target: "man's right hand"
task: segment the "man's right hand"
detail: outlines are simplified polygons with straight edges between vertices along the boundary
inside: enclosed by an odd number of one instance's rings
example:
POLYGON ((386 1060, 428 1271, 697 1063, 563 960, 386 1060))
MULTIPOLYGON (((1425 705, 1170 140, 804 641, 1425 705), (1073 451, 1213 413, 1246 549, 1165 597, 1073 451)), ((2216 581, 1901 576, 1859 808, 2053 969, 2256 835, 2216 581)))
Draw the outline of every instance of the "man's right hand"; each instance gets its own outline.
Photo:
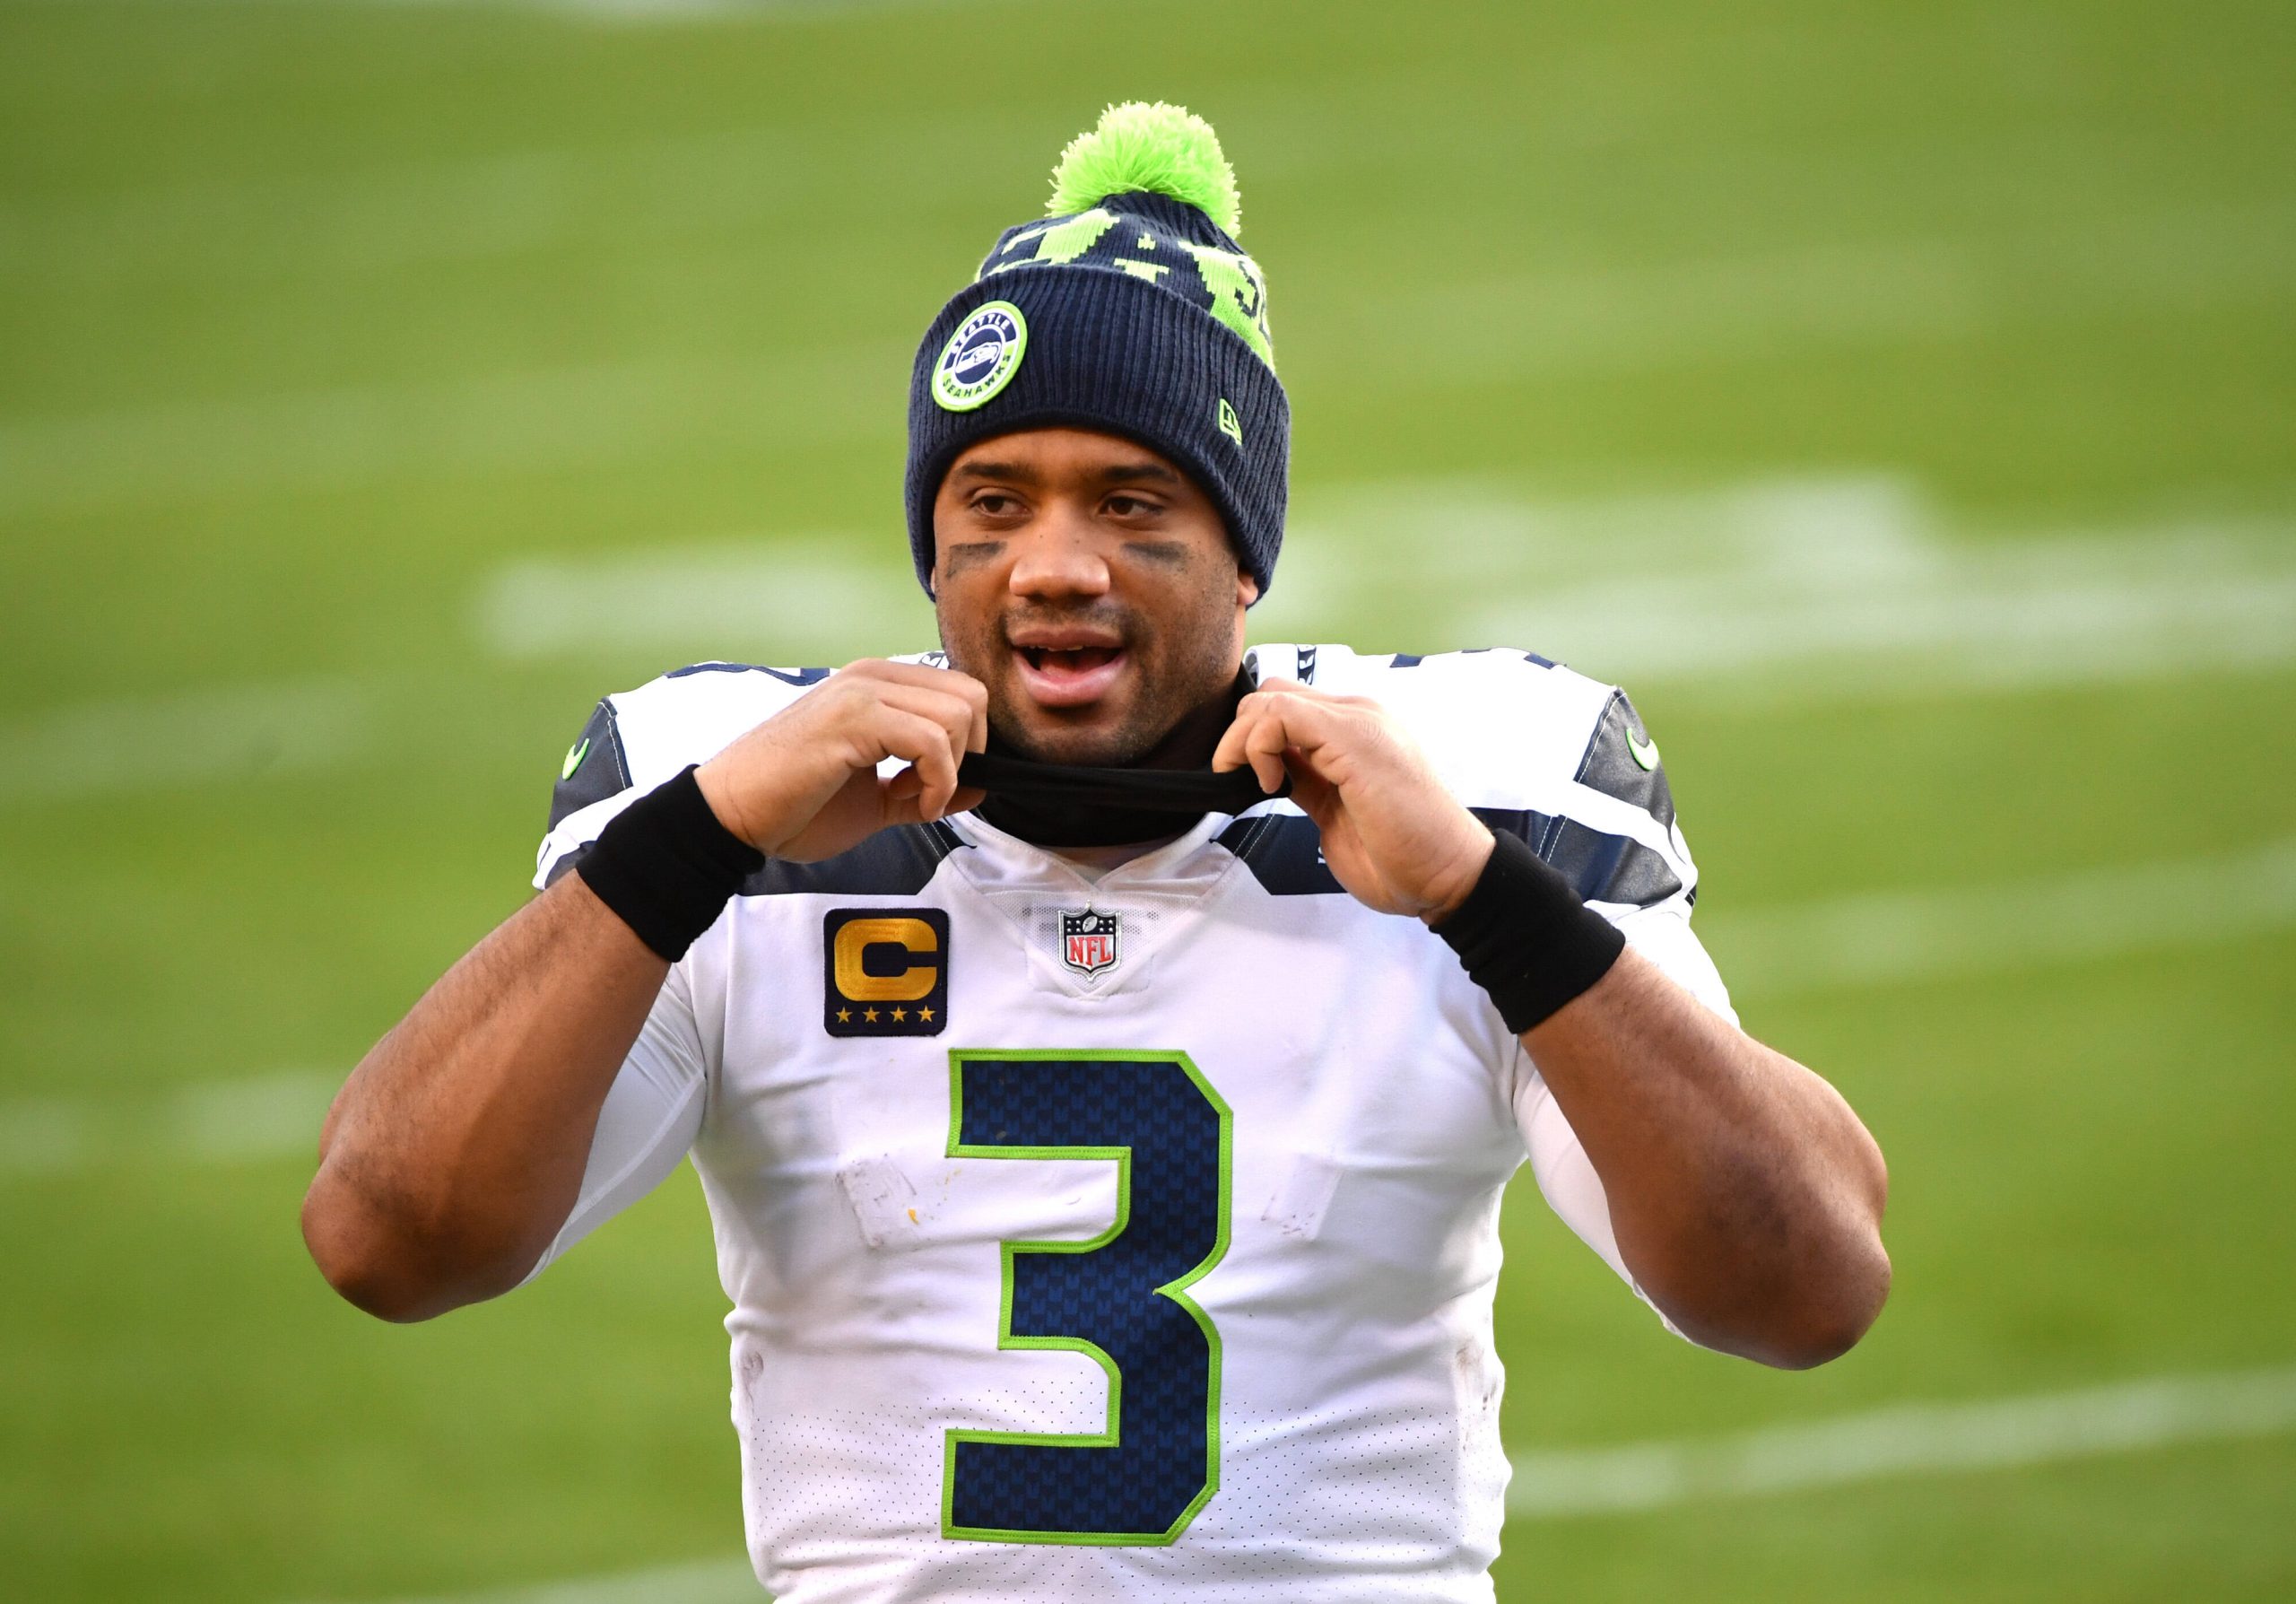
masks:
POLYGON ((986 749, 987 693, 981 682, 955 670, 865 658, 848 666, 700 766, 695 780, 722 824, 758 850, 785 861, 812 861, 846 851, 881 829, 935 819, 978 806, 984 793, 958 784, 958 767, 964 754, 986 749), (880 779, 877 767, 890 757, 909 765, 889 779, 880 779))

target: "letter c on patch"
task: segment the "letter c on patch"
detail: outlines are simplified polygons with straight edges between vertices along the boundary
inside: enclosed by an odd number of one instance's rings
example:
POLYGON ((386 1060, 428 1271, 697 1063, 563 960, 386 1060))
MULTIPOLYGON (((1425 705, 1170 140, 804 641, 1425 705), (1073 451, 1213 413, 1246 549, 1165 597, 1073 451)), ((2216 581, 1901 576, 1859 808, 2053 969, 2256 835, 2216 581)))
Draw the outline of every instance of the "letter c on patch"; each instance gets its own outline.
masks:
POLYGON ((864 955, 872 948, 900 946, 910 955, 939 953, 940 942, 935 928, 921 919, 900 917, 874 917, 853 919, 838 928, 833 938, 833 964, 837 991, 855 1002, 911 1002, 926 997, 935 989, 940 976, 937 963, 911 962, 902 972, 889 974, 867 972, 864 955))

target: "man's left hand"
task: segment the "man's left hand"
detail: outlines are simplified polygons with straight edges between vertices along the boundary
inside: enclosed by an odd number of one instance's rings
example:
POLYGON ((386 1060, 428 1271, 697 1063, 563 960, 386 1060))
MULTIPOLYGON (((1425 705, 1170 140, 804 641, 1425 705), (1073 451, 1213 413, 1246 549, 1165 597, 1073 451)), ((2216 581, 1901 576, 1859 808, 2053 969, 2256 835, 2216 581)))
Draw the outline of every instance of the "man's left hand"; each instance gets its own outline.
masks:
POLYGON ((1241 700, 1235 719, 1214 751, 1212 768, 1224 772, 1249 764, 1265 789, 1274 790, 1289 772, 1293 798, 1321 831, 1324 859, 1343 887, 1373 910, 1438 922, 1457 908, 1474 885, 1494 846, 1492 833, 1442 786, 1421 750, 1377 702, 1364 698, 1336 695, 1287 680, 1270 680, 1241 700))

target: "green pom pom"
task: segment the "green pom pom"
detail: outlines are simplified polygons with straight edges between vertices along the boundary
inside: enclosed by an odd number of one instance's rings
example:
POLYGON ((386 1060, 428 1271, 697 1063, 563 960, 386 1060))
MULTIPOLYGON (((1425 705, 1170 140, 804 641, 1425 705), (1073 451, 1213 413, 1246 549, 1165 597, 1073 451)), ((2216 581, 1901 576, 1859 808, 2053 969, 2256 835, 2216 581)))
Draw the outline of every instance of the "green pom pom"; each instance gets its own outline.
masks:
POLYGON ((1063 216, 1088 210, 1110 196, 1142 191, 1167 195, 1197 207, 1231 237, 1240 231, 1240 204, 1234 174, 1210 125, 1180 107, 1166 103, 1134 101, 1107 108, 1095 128, 1070 142, 1056 168, 1048 215, 1063 216))

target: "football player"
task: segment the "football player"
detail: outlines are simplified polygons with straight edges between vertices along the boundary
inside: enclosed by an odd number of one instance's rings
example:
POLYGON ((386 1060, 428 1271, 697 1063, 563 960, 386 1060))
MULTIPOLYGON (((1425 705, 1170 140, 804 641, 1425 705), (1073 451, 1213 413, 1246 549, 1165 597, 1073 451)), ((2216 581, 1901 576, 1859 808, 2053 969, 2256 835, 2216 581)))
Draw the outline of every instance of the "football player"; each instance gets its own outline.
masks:
POLYGON ((691 1155, 708 1195, 725 1289, 749 1543, 761 1582, 788 1604, 849 1600, 1488 1600, 1507 1482, 1492 1329, 1501 1190, 1526 1159, 1560 1216, 1684 1338, 1778 1366, 1822 1364, 1860 1338, 1886 1295, 1881 1154, 1825 1081, 1744 1033, 1689 921, 1697 882, 1657 748, 1623 693, 1519 649, 1416 656, 1244 642, 1247 610, 1272 582, 1283 527, 1289 428, 1258 266, 1238 248, 1234 182, 1209 127, 1173 107, 1125 105, 1064 155, 1048 218, 1009 230, 927 330, 914 369, 907 493, 913 561, 937 612, 941 650, 821 671, 704 662, 601 702, 563 765, 532 901, 452 968, 356 1068, 332 1111, 303 1221, 314 1258, 344 1296, 388 1320, 419 1320, 515 1287, 691 1155))

